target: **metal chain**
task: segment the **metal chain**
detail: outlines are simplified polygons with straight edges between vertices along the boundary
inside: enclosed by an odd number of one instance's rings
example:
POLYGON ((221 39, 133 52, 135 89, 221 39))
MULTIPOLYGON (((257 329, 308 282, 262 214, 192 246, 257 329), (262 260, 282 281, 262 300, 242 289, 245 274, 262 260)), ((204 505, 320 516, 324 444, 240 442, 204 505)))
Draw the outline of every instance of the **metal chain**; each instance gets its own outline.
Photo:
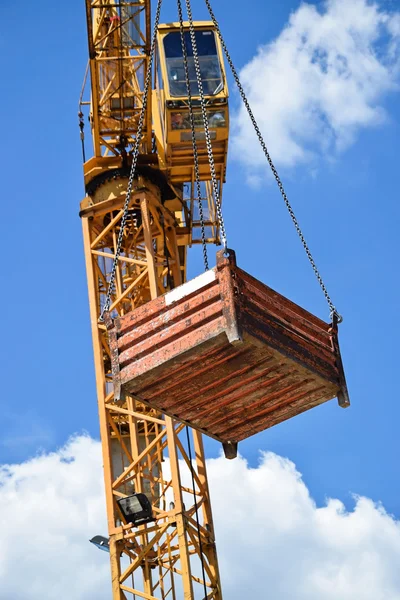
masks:
POLYGON ((197 146, 195 124, 193 110, 192 98, 188 62, 188 58, 184 32, 182 5, 181 0, 177 0, 180 27, 181 43, 184 63, 184 67, 186 83, 190 120, 192 139, 194 161, 195 179, 201 226, 201 233, 203 256, 205 271, 209 270, 208 258, 205 232, 204 217, 204 213, 202 203, 202 199, 199 168, 198 150, 197 146))
POLYGON ((78 113, 80 136, 82 151, 82 155, 83 163, 87 162, 86 161, 85 150, 85 146, 84 125, 84 116, 80 109, 78 113))
POLYGON ((101 322, 104 317, 104 313, 110 309, 111 297, 113 291, 119 257, 121 253, 124 232, 128 215, 128 211, 135 177, 138 157, 143 130, 152 73, 152 67, 154 58, 158 26, 159 24, 162 0, 158 0, 155 17, 153 33, 151 43, 148 66, 145 79, 142 102, 142 107, 140 112, 135 141, 132 153, 132 163, 128 182, 126 195, 117 243, 117 246, 113 262, 105 303, 100 315, 101 322))
POLYGON ((210 168, 211 178, 219 225, 221 233, 221 239, 225 252, 227 251, 227 240, 221 205, 215 168, 213 153, 206 108, 201 73, 194 28, 190 0, 185 0, 189 23, 190 36, 192 45, 193 55, 200 100, 205 136, 208 157, 210 168))
POLYGON ((303 246, 309 261, 329 306, 331 319, 336 316, 339 323, 343 320, 341 316, 336 309, 324 283, 304 236, 285 191, 283 185, 276 168, 272 160, 258 125, 251 108, 228 50, 224 40, 209 0, 205 0, 209 13, 217 32, 222 47, 231 70, 240 94, 256 133, 265 156, 267 160, 275 179, 292 221, 303 246))

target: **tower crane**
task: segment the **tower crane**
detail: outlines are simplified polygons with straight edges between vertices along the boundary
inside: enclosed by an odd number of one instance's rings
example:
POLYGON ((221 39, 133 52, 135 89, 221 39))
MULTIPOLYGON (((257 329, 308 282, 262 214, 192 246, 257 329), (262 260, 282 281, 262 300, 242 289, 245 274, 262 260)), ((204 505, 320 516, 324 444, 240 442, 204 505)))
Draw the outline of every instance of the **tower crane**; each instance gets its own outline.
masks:
MULTIPOLYGON (((223 442, 227 458, 235 456, 238 440, 336 396, 343 407, 349 405, 336 337, 338 316, 308 250, 309 257, 332 310, 332 324, 327 325, 265 288, 234 266, 234 254, 228 249, 222 213, 222 190, 225 179, 229 131, 228 89, 223 56, 225 52, 287 206, 291 208, 237 77, 209 0, 205 0, 211 20, 194 22, 190 0, 176 0, 178 21, 166 24, 160 22, 162 0, 157 0, 152 20, 149 0, 85 0, 89 56, 90 100, 86 101, 83 86, 79 113, 86 195, 80 205, 87 275, 104 474, 113 600, 132 598, 185 600, 222 598, 213 522, 202 435, 204 431, 223 442), (288 352, 289 340, 266 350, 247 331, 258 327, 254 315, 238 326, 235 305, 242 296, 237 283, 246 287, 246 295, 261 298, 293 324, 293 336, 298 336, 288 352), (203 421, 208 402, 224 397, 223 414, 230 410, 226 394, 237 403, 228 427, 203 421), (206 273, 194 282, 186 282, 188 248, 198 244, 202 246, 206 273), (207 245, 221 246, 216 266, 210 270, 207 245), (271 420, 271 409, 260 408, 267 387, 274 412, 271 420), (91 141, 87 144, 84 133, 86 115, 90 121, 91 141), (174 400, 193 411, 184 413, 170 403, 174 400), (249 418, 248 401, 259 408, 249 418), (287 365, 293 358, 303 366, 287 365), (90 158, 86 159, 86 145, 90 145, 90 158)), ((263 325, 263 343, 278 321, 275 317, 271 326, 263 325)))

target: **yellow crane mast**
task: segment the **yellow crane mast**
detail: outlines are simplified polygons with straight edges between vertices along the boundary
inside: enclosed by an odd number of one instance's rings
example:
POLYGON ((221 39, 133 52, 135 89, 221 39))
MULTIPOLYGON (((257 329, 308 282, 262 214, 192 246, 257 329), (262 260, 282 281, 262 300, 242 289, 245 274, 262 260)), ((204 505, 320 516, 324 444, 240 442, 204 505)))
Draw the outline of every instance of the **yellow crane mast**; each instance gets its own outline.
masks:
POLYGON ((85 196, 80 205, 86 262, 104 472, 109 537, 96 542, 110 551, 113 600, 222 599, 202 432, 222 442, 226 458, 235 458, 239 441, 336 397, 341 407, 350 405, 338 342, 339 317, 318 270, 266 146, 212 11, 210 0, 204 0, 212 21, 193 21, 191 0, 176 0, 178 21, 160 24, 162 0, 157 0, 151 27, 150 0, 86 0, 91 101, 81 100, 79 117, 83 148, 85 196), (223 54, 226 58, 279 190, 330 308, 331 323, 320 320, 237 267, 234 252, 228 249, 221 204, 229 137, 228 93, 223 54), (187 249, 195 244, 202 244, 205 273, 186 283, 187 249), (84 127, 87 110, 92 134, 92 156, 86 161, 84 127), (215 268, 209 268, 207 249, 207 244, 222 245, 215 268), (185 2, 187 21, 182 15, 185 2))
MULTIPOLYGON (((200 228, 207 242, 218 243, 220 235, 208 164, 205 140, 197 133, 197 185, 201 184, 201 198, 196 192, 196 176, 191 136, 184 121, 188 119, 187 95, 182 86, 182 39, 188 39, 190 27, 197 39, 200 58, 209 70, 211 80, 204 79, 204 91, 210 102, 209 113, 219 197, 225 173, 228 132, 227 90, 220 45, 211 23, 179 23, 158 27, 160 1, 156 13, 156 28, 152 38, 150 20, 150 1, 86 0, 91 102, 82 102, 82 112, 89 103, 93 154, 84 164, 85 197, 80 206, 86 261, 105 484, 113 599, 120 600, 131 597, 193 599, 200 596, 221 599, 221 591, 202 437, 196 430, 191 432, 192 440, 183 438, 184 425, 144 405, 131 396, 114 403, 109 341, 102 315, 114 266, 115 280, 110 296, 109 314, 122 316, 184 282, 186 278, 186 248, 201 241, 200 228), (135 527, 125 521, 120 499, 129 498, 133 492, 143 494, 152 508, 153 522, 139 521, 135 527), (138 151, 136 173, 132 181, 126 221, 122 223, 135 145, 138 151), (199 222, 199 209, 205 218, 199 222)), ((199 92, 193 89, 193 104, 199 92)), ((81 127, 83 139, 83 115, 81 111, 81 127)), ((193 112, 196 119, 199 111, 197 107, 193 112)))

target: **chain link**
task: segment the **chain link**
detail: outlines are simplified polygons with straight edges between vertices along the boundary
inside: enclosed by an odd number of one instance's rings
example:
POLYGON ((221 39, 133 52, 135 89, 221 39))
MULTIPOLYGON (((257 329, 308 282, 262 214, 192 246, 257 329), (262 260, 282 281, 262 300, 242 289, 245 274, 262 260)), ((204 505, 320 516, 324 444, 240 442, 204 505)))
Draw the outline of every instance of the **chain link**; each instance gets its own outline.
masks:
POLYGON ((285 191, 283 185, 276 168, 272 160, 258 125, 251 108, 228 50, 224 40, 209 0, 205 0, 209 13, 217 32, 219 39, 242 99, 252 123, 265 156, 271 169, 294 226, 302 244, 315 275, 317 279, 328 304, 331 318, 336 317, 339 323, 343 320, 335 307, 324 283, 304 236, 285 191))
POLYGON ((184 62, 184 67, 188 100, 193 149, 194 161, 195 179, 201 226, 202 247, 205 270, 209 270, 208 256, 207 251, 204 220, 204 213, 202 203, 202 199, 200 179, 199 166, 198 151, 196 137, 195 123, 194 119, 192 98, 190 81, 188 63, 188 58, 184 32, 182 5, 181 0, 177 0, 178 11, 180 27, 181 43, 184 62))
POLYGON ((225 252, 227 252, 227 239, 220 198, 217 180, 213 153, 206 108, 205 98, 203 89, 201 73, 194 28, 190 0, 185 0, 188 17, 191 42, 192 44, 193 56, 199 93, 206 144, 208 157, 210 168, 211 178, 219 225, 221 233, 221 239, 225 252))
POLYGON ((129 207, 136 170, 145 118, 152 73, 152 67, 154 58, 158 26, 159 24, 162 0, 158 0, 155 17, 154 28, 151 43, 148 65, 145 79, 142 103, 142 107, 140 112, 135 141, 132 154, 132 163, 128 182, 126 195, 117 243, 117 245, 110 277, 105 303, 100 315, 100 320, 102 321, 105 313, 110 309, 111 297, 113 291, 118 263, 121 252, 124 232, 127 220, 129 207))

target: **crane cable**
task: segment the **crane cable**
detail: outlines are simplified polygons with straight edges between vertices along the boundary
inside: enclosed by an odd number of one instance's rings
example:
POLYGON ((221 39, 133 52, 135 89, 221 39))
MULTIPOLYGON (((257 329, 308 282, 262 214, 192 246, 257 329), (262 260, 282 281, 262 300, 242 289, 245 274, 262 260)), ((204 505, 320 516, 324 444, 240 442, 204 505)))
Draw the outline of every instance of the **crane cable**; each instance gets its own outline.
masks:
POLYGON ((210 168, 211 180, 218 221, 221 234, 221 242, 224 248, 225 253, 227 253, 227 239, 221 204, 220 193, 216 173, 209 126, 207 117, 206 102, 204 94, 203 86, 196 39, 190 0, 185 0, 189 24, 189 29, 193 55, 195 69, 198 88, 200 99, 200 104, 204 129, 208 159, 210 168))
POLYGON ((209 270, 208 256, 206 242, 204 218, 204 213, 202 203, 202 199, 200 179, 198 151, 196 138, 196 134, 191 89, 189 73, 187 48, 186 45, 183 21, 183 16, 181 0, 177 0, 178 13, 179 17, 180 31, 182 51, 184 66, 186 86, 191 130, 193 151, 194 163, 195 180, 201 227, 201 233, 203 256, 205 271, 209 270))
POLYGON ((273 174, 279 189, 294 226, 302 244, 312 268, 320 286, 328 304, 330 311, 330 318, 338 323, 342 322, 343 318, 338 312, 327 290, 298 222, 288 198, 276 168, 272 160, 254 115, 247 98, 236 69, 234 65, 224 40, 217 20, 211 7, 210 0, 205 0, 206 5, 223 49, 228 63, 230 67, 241 97, 251 121, 265 156, 273 174))
POLYGON ((101 311, 99 319, 103 321, 105 312, 109 310, 114 287, 117 267, 122 248, 123 237, 126 224, 136 170, 140 147, 143 131, 152 73, 152 67, 154 59, 157 34, 158 27, 160 19, 162 0, 158 0, 157 4, 153 31, 149 56, 143 92, 142 103, 135 140, 132 153, 132 161, 123 211, 114 259, 107 290, 105 303, 101 311))

